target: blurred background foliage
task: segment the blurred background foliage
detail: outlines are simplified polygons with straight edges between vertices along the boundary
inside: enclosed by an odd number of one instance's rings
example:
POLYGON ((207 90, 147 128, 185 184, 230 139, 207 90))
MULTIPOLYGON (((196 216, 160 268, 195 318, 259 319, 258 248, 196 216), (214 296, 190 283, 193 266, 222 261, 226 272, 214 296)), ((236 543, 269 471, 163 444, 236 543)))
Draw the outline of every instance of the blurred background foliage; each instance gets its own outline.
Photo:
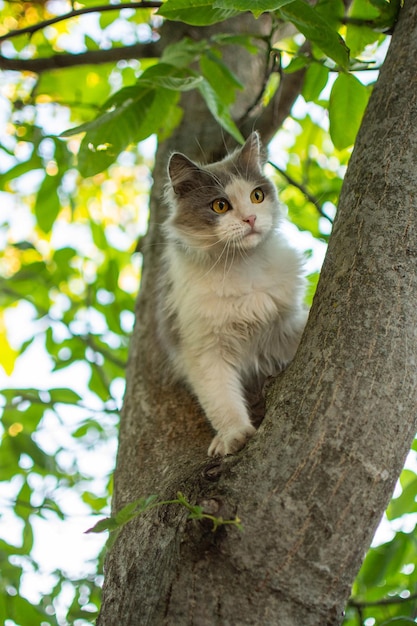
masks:
MULTIPOLYGON (((198 43, 185 39, 154 56, 163 19, 178 19, 199 25, 210 24, 254 7, 245 0, 226 0, 207 5, 203 1, 167 0, 160 9, 132 6, 109 11, 93 0, 74 2, 0 2, 0 117, 0 374, 1 390, 0 497, 0 621, 8 626, 92 624, 99 606, 102 575, 103 538, 82 533, 109 512, 118 418, 123 395, 129 336, 133 328, 135 296, 140 284, 141 260, 136 241, 146 231, 152 166, 157 141, 162 141, 181 120, 180 91, 198 89, 219 124, 219 131, 241 138, 230 111, 236 94, 243 87, 222 60, 222 49, 232 42, 254 51, 252 35, 218 36, 198 43), (107 52, 122 49, 119 59, 107 61, 107 52), (61 62, 79 55, 77 62, 61 62)), ((270 75, 262 98, 265 106, 279 86, 281 73, 307 69, 303 89, 288 118, 271 143, 269 173, 275 180, 293 226, 291 237, 306 250, 310 275, 309 303, 313 296, 341 185, 362 116, 386 50, 400 2, 384 0, 319 0, 314 8, 299 0, 263 0, 258 9, 273 11, 274 20, 289 21, 297 28, 293 35, 270 48, 280 70, 270 75)), ((385 518, 358 576, 346 613, 345 626, 403 625, 417 622, 417 544, 414 530, 417 510, 416 452, 412 450, 385 518)))

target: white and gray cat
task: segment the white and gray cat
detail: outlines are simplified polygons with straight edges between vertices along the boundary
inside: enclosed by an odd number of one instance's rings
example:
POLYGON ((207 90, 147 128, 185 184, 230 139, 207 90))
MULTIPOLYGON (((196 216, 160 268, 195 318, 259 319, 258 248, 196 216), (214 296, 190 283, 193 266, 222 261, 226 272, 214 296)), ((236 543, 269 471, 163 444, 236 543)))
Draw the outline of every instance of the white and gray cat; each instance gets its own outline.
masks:
POLYGON ((204 165, 196 164, 180 153, 172 154, 168 165, 169 181, 166 197, 171 211, 164 227, 167 242, 164 254, 164 264, 160 283, 159 334, 175 377, 185 382, 198 399, 216 433, 208 449, 210 456, 225 455, 237 452, 256 431, 251 422, 246 390, 261 388, 266 378, 281 371, 294 357, 307 317, 303 304, 305 285, 302 256, 290 246, 279 227, 282 216, 274 185, 263 173, 264 157, 258 134, 253 132, 243 146, 219 162, 204 165))

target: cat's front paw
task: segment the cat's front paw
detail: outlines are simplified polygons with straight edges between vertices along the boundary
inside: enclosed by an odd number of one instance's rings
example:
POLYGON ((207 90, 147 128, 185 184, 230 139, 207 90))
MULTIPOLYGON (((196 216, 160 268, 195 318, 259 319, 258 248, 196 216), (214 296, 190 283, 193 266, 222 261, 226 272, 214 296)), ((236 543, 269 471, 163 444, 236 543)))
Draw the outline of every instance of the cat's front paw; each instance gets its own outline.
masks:
POLYGON ((235 430, 224 433, 218 433, 213 439, 209 447, 208 452, 208 456, 224 456, 229 454, 233 454, 239 451, 254 434, 255 434, 256 430, 253 426, 249 424, 235 430))

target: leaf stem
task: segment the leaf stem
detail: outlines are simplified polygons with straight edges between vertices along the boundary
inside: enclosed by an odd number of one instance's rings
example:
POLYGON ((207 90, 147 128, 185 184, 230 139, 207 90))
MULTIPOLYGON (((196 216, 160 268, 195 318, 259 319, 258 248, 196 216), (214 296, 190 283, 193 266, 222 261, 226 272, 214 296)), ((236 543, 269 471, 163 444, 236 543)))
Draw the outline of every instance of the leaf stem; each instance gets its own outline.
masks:
POLYGON ((137 517, 146 512, 159 507, 179 504, 189 511, 189 515, 188 519, 201 520, 208 520, 212 522, 213 526, 212 531, 214 532, 221 526, 232 525, 242 530, 241 520, 237 516, 233 519, 226 519, 205 513, 201 507, 197 505, 192 505, 181 492, 177 492, 177 499, 156 501, 157 496, 150 496, 146 498, 142 498, 126 505, 114 516, 100 520, 91 528, 86 531, 86 533, 97 533, 107 531, 113 532, 115 531, 119 532, 123 526, 137 517))

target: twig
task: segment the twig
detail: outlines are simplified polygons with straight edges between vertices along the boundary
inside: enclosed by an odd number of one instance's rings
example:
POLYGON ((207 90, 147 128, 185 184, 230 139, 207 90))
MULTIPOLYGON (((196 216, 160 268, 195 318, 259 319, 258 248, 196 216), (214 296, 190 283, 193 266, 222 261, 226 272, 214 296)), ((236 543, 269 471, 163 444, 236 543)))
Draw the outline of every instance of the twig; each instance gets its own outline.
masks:
POLYGON ((270 161, 267 162, 286 179, 289 184, 299 189, 314 206, 322 217, 328 220, 330 224, 333 224, 333 220, 325 213, 320 203, 316 197, 310 193, 306 187, 301 183, 297 181, 289 175, 277 165, 270 161))
MULTIPOLYGON (((271 42, 273 31, 272 31, 266 41, 267 45, 265 74, 264 75, 261 87, 254 100, 243 114, 237 124, 241 126, 249 120, 258 109, 261 104, 265 94, 270 77, 275 72, 281 74, 281 63, 280 52, 274 49, 271 42)), ((280 90, 281 82, 277 89, 280 90)))
POLYGON ((83 335, 79 335, 80 339, 84 340, 87 344, 94 352, 102 355, 106 359, 112 362, 113 364, 122 369, 125 370, 127 363, 113 355, 111 351, 107 350, 103 347, 96 344, 94 340, 94 335, 90 333, 83 335))
POLYGON ((114 532, 113 539, 109 541, 114 543, 115 537, 124 525, 146 512, 159 507, 179 504, 189 511, 188 519, 193 520, 208 520, 213 524, 212 531, 215 532, 219 527, 229 525, 234 526, 242 531, 241 521, 237 516, 232 519, 225 519, 205 512, 201 506, 197 505, 192 505, 181 492, 177 492, 177 498, 170 500, 158 500, 158 496, 154 495, 144 497, 129 503, 125 506, 114 516, 99 520, 94 526, 86 531, 86 534, 91 533, 100 533, 106 531, 114 532))
POLYGON ((6 40, 25 34, 32 34, 56 23, 86 14, 95 12, 118 11, 125 9, 158 8, 163 4, 159 1, 141 1, 139 2, 122 2, 118 4, 112 4, 100 5, 75 9, 64 14, 53 17, 33 25, 22 28, 9 31, 7 34, 0 36, 0 42, 6 40))
MULTIPOLYGON (((22 401, 26 401, 35 404, 47 407, 55 411, 55 404, 70 404, 61 402, 59 400, 51 401, 43 400, 38 396, 36 396, 18 389, 14 398, 14 402, 6 404, 3 408, 4 411, 11 409, 12 410, 16 409, 16 404, 18 404, 22 401)), ((101 414, 105 413, 110 414, 119 414, 121 410, 117 409, 106 408, 105 406, 101 408, 93 408, 81 402, 74 402, 73 405, 90 413, 95 414, 101 414)), ((49 393, 49 390, 39 390, 44 392, 49 393)), ((115 401, 112 397, 111 401, 115 403, 115 401)), ((7 389, 2 391, 8 391, 7 389)))
POLYGON ((40 73, 43 71, 85 65, 94 65, 113 62, 121 60, 136 58, 151 58, 159 55, 155 45, 151 43, 137 44, 103 50, 93 50, 78 54, 57 54, 50 57, 31 58, 27 59, 8 58, 0 55, 0 68, 4 70, 21 71, 30 71, 36 73, 40 73))
POLYGON ((391 598, 383 598, 379 600, 371 601, 362 601, 352 598, 348 601, 348 605, 354 608, 364 608, 378 606, 388 606, 394 604, 402 604, 410 601, 417 600, 417 593, 414 593, 405 598, 398 596, 394 596, 391 598))

